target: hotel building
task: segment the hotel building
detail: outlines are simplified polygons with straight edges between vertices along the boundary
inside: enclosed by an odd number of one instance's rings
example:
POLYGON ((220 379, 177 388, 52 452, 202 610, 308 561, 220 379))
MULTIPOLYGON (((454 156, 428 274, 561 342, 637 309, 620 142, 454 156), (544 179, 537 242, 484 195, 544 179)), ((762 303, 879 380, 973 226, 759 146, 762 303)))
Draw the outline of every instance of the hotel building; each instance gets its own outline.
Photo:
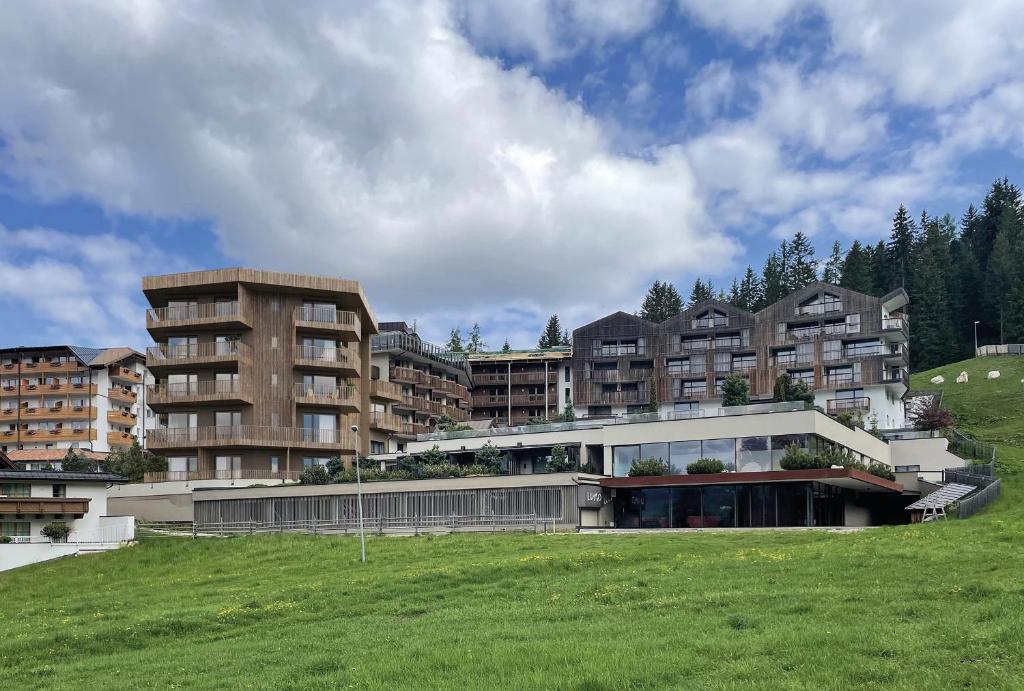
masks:
POLYGON ((144 385, 148 376, 142 354, 127 348, 97 349, 71 346, 0 348, 0 451, 16 453, 21 450, 48 450, 63 457, 60 451, 72 448, 104 453, 141 441, 152 418, 147 419, 144 385))
POLYGON ((570 388, 571 368, 571 350, 567 347, 523 351, 474 353, 468 355, 473 381, 472 395, 473 421, 489 421, 496 426, 513 426, 525 424, 529 419, 555 419, 564 409, 566 402, 572 397, 570 388))
POLYGON ((815 390, 816 404, 831 414, 847 412, 883 429, 904 427, 903 399, 908 387, 908 295, 901 288, 879 299, 819 281, 754 314, 714 300, 702 302, 659 324, 620 311, 573 331, 573 391, 577 415, 594 416, 621 415, 649 410, 652 405, 662 412, 685 412, 720 406, 723 381, 734 373, 748 380, 751 401, 770 400, 777 377, 783 373, 815 390))
POLYGON ((449 352, 423 340, 404 322, 381 322, 380 332, 371 338, 372 361, 369 385, 370 409, 370 453, 387 453, 404 451, 406 443, 418 435, 432 431, 438 420, 446 417, 457 423, 466 423, 471 417, 469 368, 464 354, 449 352))
POLYGON ((147 348, 146 361, 157 382, 147 389, 147 403, 159 415, 160 427, 148 431, 148 449, 168 458, 167 480, 295 478, 303 468, 339 457, 350 463, 355 453, 368 453, 371 421, 370 392, 370 337, 377 332, 376 320, 358 283, 349 280, 247 269, 224 269, 143 278, 143 290, 152 307, 146 313, 146 326, 157 345, 147 348))

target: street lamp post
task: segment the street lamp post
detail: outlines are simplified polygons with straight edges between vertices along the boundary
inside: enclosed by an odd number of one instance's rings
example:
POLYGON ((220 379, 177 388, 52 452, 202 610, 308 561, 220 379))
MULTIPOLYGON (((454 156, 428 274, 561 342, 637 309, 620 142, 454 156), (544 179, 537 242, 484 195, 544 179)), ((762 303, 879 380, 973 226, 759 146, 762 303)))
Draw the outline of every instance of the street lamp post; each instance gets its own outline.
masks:
POLYGON ((976 320, 974 323, 974 329, 975 351, 975 357, 978 357, 978 346, 977 327, 980 322, 976 320))
MULTIPOLYGON (((355 457, 357 480, 358 521, 359 525, 361 549, 361 561, 366 563, 365 537, 364 528, 362 498, 361 487, 360 459, 358 450, 356 450, 355 457)), ((351 425, 351 432, 358 438, 358 425, 351 425)))

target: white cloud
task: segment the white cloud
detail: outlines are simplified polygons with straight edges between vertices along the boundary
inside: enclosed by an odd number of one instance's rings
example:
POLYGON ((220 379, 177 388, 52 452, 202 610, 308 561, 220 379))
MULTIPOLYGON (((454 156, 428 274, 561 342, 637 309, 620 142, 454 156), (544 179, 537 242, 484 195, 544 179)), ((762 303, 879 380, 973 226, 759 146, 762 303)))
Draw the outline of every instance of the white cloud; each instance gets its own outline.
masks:
MULTIPOLYGON (((10 321, 12 314, 24 314, 35 320, 34 328, 56 342, 107 347, 116 346, 144 347, 149 341, 144 328, 144 302, 141 298, 141 276, 147 272, 167 272, 183 269, 184 265, 142 241, 135 241, 110 233, 73 234, 39 227, 9 230, 0 224, 0 244, 6 251, 0 261, 0 308, 10 321)), ((7 321, 0 336, 9 341, 10 333, 20 333, 19 325, 7 321)))
POLYGON ((649 29, 664 11, 664 0, 519 0, 512 2, 501 0, 458 0, 459 15, 474 42, 486 48, 495 48, 534 59, 542 64, 565 59, 585 47, 601 47, 606 43, 631 38, 649 29))
MULTIPOLYGON (((274 4, 257 11, 231 4, 135 5, 143 20, 115 2, 91 7, 36 4, 18 7, 17 18, 0 16, 0 58, 9 77, 1 82, 0 134, 6 141, 0 168, 42 198, 81 195, 114 212, 212 219, 225 253, 241 263, 361 279, 377 308, 424 316, 442 305, 462 304, 466 310, 503 303, 515 294, 516 307, 551 312, 587 301, 595 309, 632 303, 652 273, 683 273, 728 263, 738 247, 707 224, 688 162, 675 150, 656 150, 643 160, 614 154, 597 121, 523 69, 506 70, 475 53, 442 5, 391 3, 340 11, 330 6, 298 13, 274 4), (623 242, 636 250, 623 257, 623 242)), ((619 16, 598 14, 587 20, 608 35, 619 16)))
POLYGON ((713 61, 703 66, 689 82, 686 89, 685 96, 688 116, 706 121, 710 120, 731 105, 738 85, 730 63, 726 61, 713 61))

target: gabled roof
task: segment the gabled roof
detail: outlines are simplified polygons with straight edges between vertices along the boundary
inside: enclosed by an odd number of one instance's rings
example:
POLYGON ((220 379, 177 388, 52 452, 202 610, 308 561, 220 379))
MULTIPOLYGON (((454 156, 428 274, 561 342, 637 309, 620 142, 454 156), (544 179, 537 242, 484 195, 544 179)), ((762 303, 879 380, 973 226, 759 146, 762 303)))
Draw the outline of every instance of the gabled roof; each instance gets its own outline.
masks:
POLYGON ((681 320, 689 320, 704 312, 714 310, 720 311, 731 316, 735 315, 749 317, 752 321, 754 317, 752 313, 725 302, 713 298, 703 300, 688 307, 661 323, 662 325, 681 320))
POLYGON ((70 351, 84 366, 93 367, 102 367, 134 356, 144 361, 144 356, 136 350, 126 347, 98 348, 69 345, 54 345, 50 346, 23 346, 0 349, 4 352, 17 353, 41 354, 51 350, 60 355, 59 351, 70 351))
POLYGON ((637 315, 628 313, 620 310, 611 314, 607 315, 587 324, 576 328, 573 332, 574 334, 578 331, 591 328, 616 319, 624 319, 640 325, 645 325, 655 329, 657 322, 652 322, 637 315))
POLYGON ((0 469, 16 469, 16 465, 12 462, 4 451, 0 449, 0 469))
POLYGON ((127 478, 112 473, 102 472, 81 472, 47 471, 7 470, 0 470, 0 479, 9 480, 53 480, 63 482, 84 482, 123 483, 127 482, 127 478))
MULTIPOLYGON (((7 452, 8 459, 16 464, 18 463, 41 462, 59 462, 66 456, 68 449, 26 449, 22 450, 15 450, 7 452)), ((85 459, 100 461, 106 459, 108 454, 84 449, 75 449, 75 454, 85 459)))

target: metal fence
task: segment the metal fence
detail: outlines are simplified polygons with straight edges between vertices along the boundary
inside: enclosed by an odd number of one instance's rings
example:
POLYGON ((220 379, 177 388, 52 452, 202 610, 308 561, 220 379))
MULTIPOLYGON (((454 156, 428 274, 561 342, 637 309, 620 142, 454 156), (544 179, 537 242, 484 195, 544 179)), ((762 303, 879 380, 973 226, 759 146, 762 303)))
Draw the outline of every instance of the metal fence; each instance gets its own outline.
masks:
POLYGON ((954 429, 948 430, 949 447, 952 452, 963 457, 975 458, 990 463, 994 463, 996 459, 996 449, 990 445, 977 441, 966 436, 954 429))
POLYGON ((994 476, 994 464, 975 464, 960 468, 947 469, 943 471, 943 482, 950 483, 969 484, 980 489, 958 502, 956 513, 957 517, 963 519, 972 516, 997 499, 1001 492, 1001 481, 994 476))
MULTIPOLYGON (((443 531, 479 531, 532 530, 536 532, 553 532, 555 528, 555 519, 539 517, 535 514, 518 514, 514 515, 465 515, 394 517, 378 516, 364 521, 365 532, 381 534, 390 533, 414 534, 443 531)), ((344 534, 358 533, 359 529, 358 518, 340 520, 310 520, 261 522, 255 521, 227 522, 195 524, 192 534, 197 537, 214 535, 218 536, 249 535, 273 533, 344 534)))

